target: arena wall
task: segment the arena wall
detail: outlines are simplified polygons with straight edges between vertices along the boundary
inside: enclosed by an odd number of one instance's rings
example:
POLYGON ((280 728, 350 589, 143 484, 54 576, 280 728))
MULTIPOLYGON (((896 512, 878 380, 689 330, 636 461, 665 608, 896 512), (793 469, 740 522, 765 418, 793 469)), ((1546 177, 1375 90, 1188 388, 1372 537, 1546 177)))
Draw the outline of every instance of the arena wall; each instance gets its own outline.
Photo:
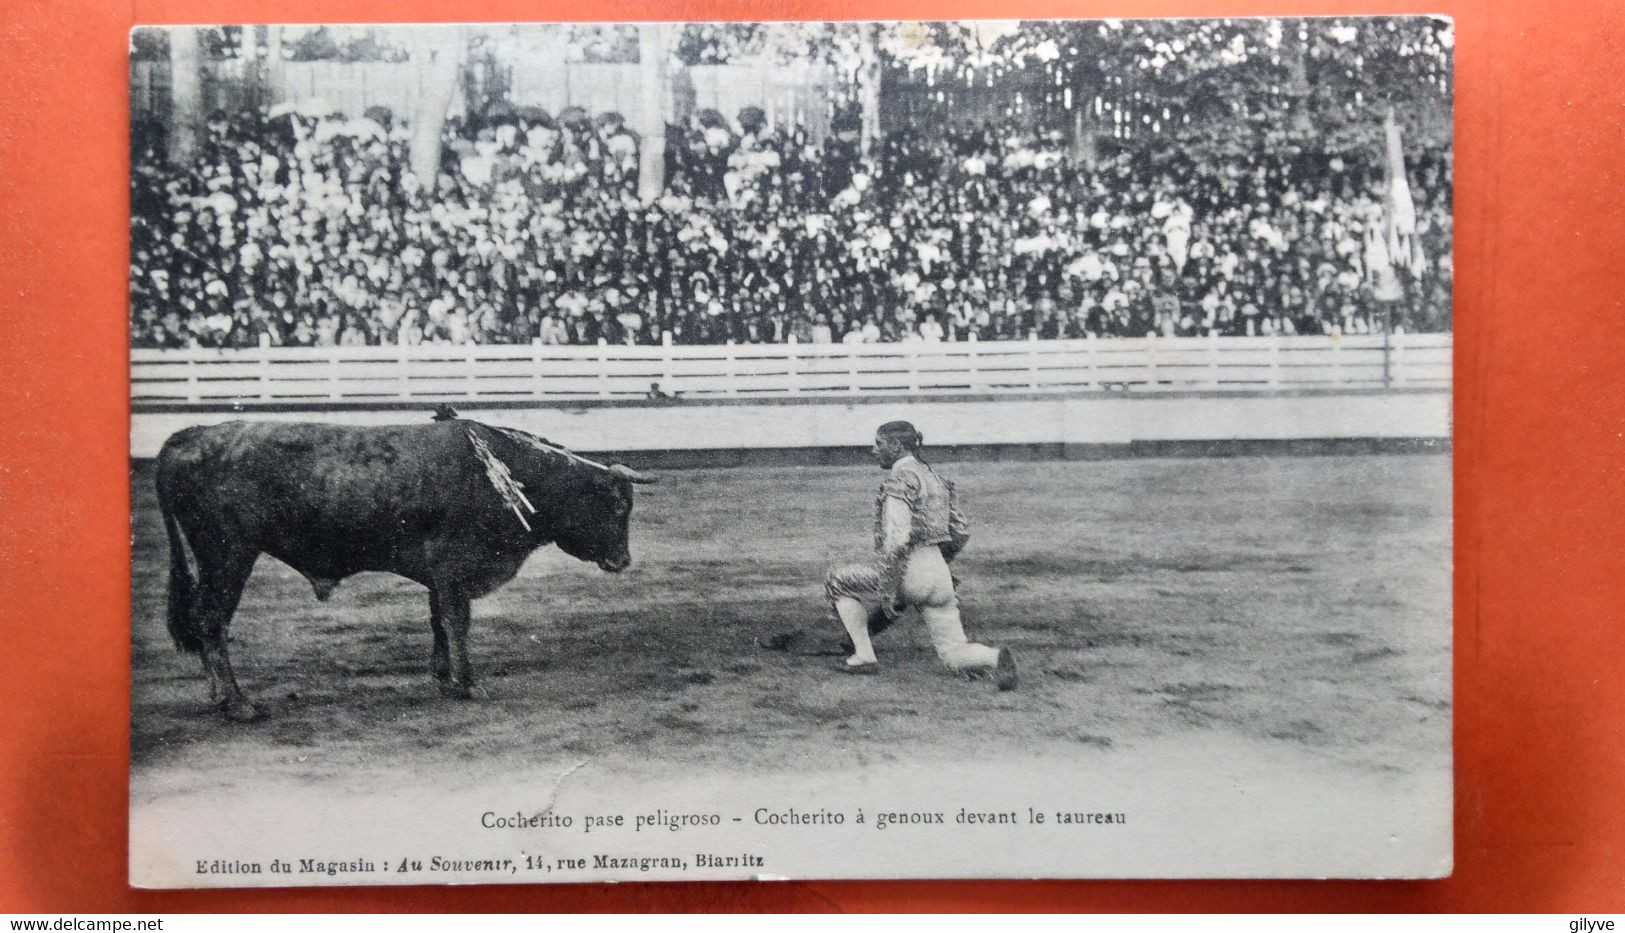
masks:
MULTIPOLYGON (((471 401, 457 404, 462 417, 525 429, 584 452, 641 454, 652 465, 700 465, 803 460, 834 463, 862 458, 876 425, 891 419, 909 419, 919 426, 931 446, 960 457, 1088 457, 1240 451, 1448 448, 1451 425, 1449 388, 1375 388, 1138 393, 1112 390, 1018 395, 807 397, 695 400, 471 401)), ((360 425, 408 423, 429 418, 434 406, 427 402, 396 402, 367 405, 308 402, 272 406, 210 405, 142 405, 132 415, 131 456, 138 459, 155 457, 166 437, 187 426, 236 420, 307 420, 360 425)))

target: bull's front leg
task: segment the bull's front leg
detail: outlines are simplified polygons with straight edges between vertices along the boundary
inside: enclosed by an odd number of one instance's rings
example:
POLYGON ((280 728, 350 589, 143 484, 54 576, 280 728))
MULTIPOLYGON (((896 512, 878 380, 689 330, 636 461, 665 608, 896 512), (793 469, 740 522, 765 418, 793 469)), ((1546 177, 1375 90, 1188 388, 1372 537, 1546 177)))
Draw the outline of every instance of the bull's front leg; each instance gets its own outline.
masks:
POLYGON ((460 588, 454 586, 436 587, 440 609, 440 622, 445 634, 449 664, 449 677, 438 682, 441 692, 448 696, 467 699, 487 697, 485 691, 475 685, 467 649, 467 638, 471 616, 470 600, 460 588))

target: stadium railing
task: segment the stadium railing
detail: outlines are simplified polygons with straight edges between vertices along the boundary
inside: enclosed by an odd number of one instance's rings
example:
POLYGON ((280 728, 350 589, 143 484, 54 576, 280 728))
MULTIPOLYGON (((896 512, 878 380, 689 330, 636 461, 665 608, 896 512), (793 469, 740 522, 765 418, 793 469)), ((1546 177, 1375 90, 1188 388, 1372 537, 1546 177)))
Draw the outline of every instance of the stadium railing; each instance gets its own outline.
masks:
POLYGON ((365 404, 387 401, 445 400, 449 401, 828 396, 879 394, 980 395, 1019 393, 1219 391, 1234 392, 1366 388, 1449 388, 1453 339, 1446 333, 1348 336, 1141 338, 866 344, 599 345, 595 346, 511 345, 217 349, 133 349, 131 375, 133 406, 224 403, 243 406, 309 401, 365 404))

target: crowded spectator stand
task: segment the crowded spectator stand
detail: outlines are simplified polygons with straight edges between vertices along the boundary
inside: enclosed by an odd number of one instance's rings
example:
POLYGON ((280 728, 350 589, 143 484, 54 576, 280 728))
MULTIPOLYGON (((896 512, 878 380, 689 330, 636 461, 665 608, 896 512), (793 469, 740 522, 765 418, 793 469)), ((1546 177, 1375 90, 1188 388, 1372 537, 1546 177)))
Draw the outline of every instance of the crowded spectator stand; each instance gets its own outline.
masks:
MULTIPOLYGON (((748 55, 824 60, 855 89, 833 101, 827 126, 774 122, 762 108, 692 111, 667 122, 663 141, 645 138, 620 115, 567 107, 553 112, 505 99, 494 67, 464 79, 468 100, 444 125, 439 171, 429 180, 410 171, 410 115, 376 109, 349 115, 313 98, 210 113, 189 160, 167 159, 160 133, 136 134, 132 170, 131 321, 134 347, 203 347, 518 344, 868 343, 872 342, 1447 332, 1450 328, 1451 157, 1448 136, 1426 121, 1450 47, 1446 26, 1390 37, 1359 21, 1250 21, 1244 24, 1027 24, 997 33, 932 25, 931 42, 898 40, 903 28, 871 38, 886 69, 879 99, 909 118, 864 128, 861 43, 839 28, 691 27, 672 52, 676 65, 748 55), (1050 81, 1044 96, 1018 90, 1020 106, 950 105, 947 89, 984 98, 1003 81, 1017 90, 1050 81), (665 182, 657 194, 640 196, 640 151, 662 144, 665 182), (1215 107, 1210 92, 1243 86, 1239 106, 1215 107)), ((613 31, 569 44, 609 58, 636 53, 636 43, 613 31)))

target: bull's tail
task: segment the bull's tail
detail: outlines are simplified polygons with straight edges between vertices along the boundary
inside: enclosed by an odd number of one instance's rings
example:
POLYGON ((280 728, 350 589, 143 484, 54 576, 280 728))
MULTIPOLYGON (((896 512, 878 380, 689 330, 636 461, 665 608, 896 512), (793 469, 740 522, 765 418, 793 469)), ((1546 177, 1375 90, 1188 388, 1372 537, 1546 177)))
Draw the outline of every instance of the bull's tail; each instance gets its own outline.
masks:
POLYGON ((204 647, 203 632, 197 624, 192 609, 196 587, 196 583, 189 568, 186 545, 182 531, 174 515, 164 490, 160 488, 159 505, 170 546, 170 568, 167 625, 177 650, 199 655, 204 647))

